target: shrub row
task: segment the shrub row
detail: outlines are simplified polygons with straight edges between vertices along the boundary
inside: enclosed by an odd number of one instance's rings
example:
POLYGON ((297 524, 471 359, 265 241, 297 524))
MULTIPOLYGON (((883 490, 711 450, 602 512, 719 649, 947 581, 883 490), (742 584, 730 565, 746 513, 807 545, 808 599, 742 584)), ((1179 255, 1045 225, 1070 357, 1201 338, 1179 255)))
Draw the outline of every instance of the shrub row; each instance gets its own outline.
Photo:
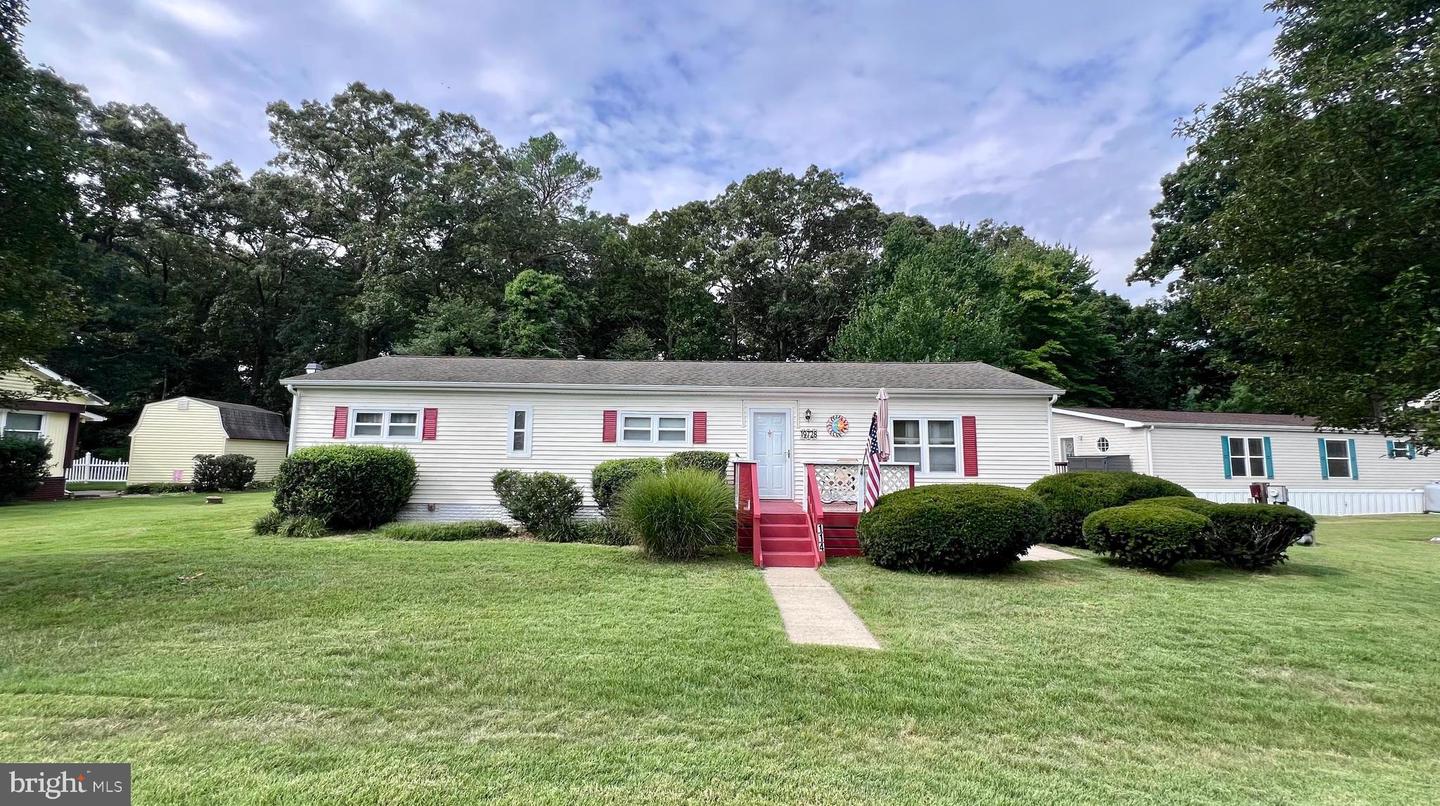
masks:
POLYGON ((192 485, 196 492, 236 491, 245 489, 253 480, 256 472, 256 460, 252 457, 242 454, 227 454, 219 455, 201 454, 194 457, 192 485))
POLYGON ((191 485, 184 483, 163 482, 165 483, 140 483, 127 485, 123 490, 123 494, 130 495, 143 495, 167 493, 183 493, 191 491, 191 485))
POLYGON ((1085 519, 1082 529, 1089 548, 1111 557, 1120 563, 1163 571, 1186 559, 1212 559, 1238 569, 1257 570, 1285 562, 1287 549, 1315 528, 1314 519, 1303 511, 1289 506, 1262 504, 1216 504, 1195 499, 1161 497, 1095 512, 1085 519))
POLYGON ((478 520, 446 523, 436 522, 398 522, 386 524, 379 532, 384 536, 395 540, 440 542, 506 538, 513 533, 509 525, 493 520, 478 520))
POLYGON ((875 564, 889 569, 933 572, 990 571, 1008 566, 1046 535, 1050 521, 1046 506, 1036 494, 1014 488, 984 484, 944 484, 911 488, 887 494, 859 518, 857 534, 862 551, 875 564))
POLYGON ((1192 493, 1179 485, 1157 477, 1129 472, 1077 471, 1046 476, 1031 484, 1027 489, 1042 499, 1049 511, 1052 524, 1048 542, 1069 546, 1084 546, 1083 522, 1092 513, 1146 499, 1165 497, 1194 497, 1192 493))

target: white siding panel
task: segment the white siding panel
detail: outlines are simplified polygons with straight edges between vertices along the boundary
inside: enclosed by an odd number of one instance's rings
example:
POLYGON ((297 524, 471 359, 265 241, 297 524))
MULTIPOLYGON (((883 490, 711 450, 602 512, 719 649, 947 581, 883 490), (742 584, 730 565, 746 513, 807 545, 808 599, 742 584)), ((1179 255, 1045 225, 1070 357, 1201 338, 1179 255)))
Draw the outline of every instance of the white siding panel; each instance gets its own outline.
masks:
MULTIPOLYGON (((1423 490, 1347 490, 1339 491, 1289 488, 1289 504, 1314 516, 1329 515, 1338 516, 1349 515, 1406 514, 1423 512, 1423 490)), ((1251 499, 1247 489, 1221 489, 1217 490, 1195 490, 1196 496, 1219 503, 1249 503, 1251 499)))
POLYGON ((223 452, 250 456, 256 460, 255 481, 268 481, 273 479, 286 455, 286 443, 282 441, 227 439, 223 452))
MULTIPOLYGON (((447 390, 424 391, 305 389, 300 396, 295 426, 295 448, 336 442, 331 435, 334 408, 438 408, 437 440, 388 443, 412 452, 419 468, 419 480, 408 514, 414 517, 495 517, 502 514, 489 480, 501 468, 566 473, 584 489, 586 505, 594 506, 589 487, 590 469, 605 459, 640 456, 663 457, 674 451, 693 448, 720 451, 740 460, 750 456, 748 412, 752 408, 786 409, 794 415, 793 451, 796 499, 804 495, 804 462, 858 462, 863 454, 871 414, 876 406, 872 395, 814 394, 800 398, 767 396, 760 392, 727 394, 661 393, 447 390), (602 416, 605 409, 659 413, 708 412, 708 441, 705 445, 661 446, 601 442, 602 416), (511 406, 529 406, 533 412, 533 445, 529 458, 506 456, 507 413, 511 406), (833 413, 845 416, 851 424, 847 434, 839 438, 828 436, 824 426, 833 413), (800 440, 800 429, 816 428, 817 440, 800 440), (812 420, 804 421, 804 410, 812 411, 812 420)), ((980 476, 968 479, 958 473, 918 476, 917 483, 972 481, 1024 486, 1052 470, 1047 437, 1048 401, 1045 397, 986 397, 961 395, 951 398, 891 397, 891 414, 976 416, 980 476)))

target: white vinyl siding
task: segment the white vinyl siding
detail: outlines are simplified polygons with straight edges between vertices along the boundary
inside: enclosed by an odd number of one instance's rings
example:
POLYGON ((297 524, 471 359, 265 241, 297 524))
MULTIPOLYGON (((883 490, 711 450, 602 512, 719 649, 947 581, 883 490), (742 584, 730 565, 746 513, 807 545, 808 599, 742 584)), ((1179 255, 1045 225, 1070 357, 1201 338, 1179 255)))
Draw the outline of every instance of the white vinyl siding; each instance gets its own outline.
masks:
POLYGON ((256 460, 255 481, 267 482, 273 479, 286 455, 286 442, 273 440, 255 440, 227 439, 222 452, 229 454, 240 454, 252 457, 256 460))
POLYGON ((150 483, 189 482, 193 471, 193 456, 200 454, 222 454, 226 452, 227 436, 221 424, 219 410, 207 404, 185 399, 173 399, 147 404, 130 436, 131 444, 129 459, 128 483, 150 483))
MULTIPOLYGON (((679 450, 701 449, 722 452, 737 460, 749 457, 748 409, 785 410, 792 412, 795 497, 803 498, 806 462, 860 462, 864 454, 870 416, 875 410, 874 393, 818 393, 787 397, 766 394, 763 390, 730 393, 602 392, 539 390, 431 390, 417 391, 305 387, 296 414, 295 447, 329 444, 335 406, 364 411, 420 408, 420 402, 438 409, 440 437, 436 440, 398 444, 416 457, 420 478, 406 517, 505 517, 491 488, 491 478, 500 468, 558 472, 572 477, 585 492, 587 506, 594 505, 589 493, 590 470, 601 460, 640 456, 664 457, 679 450), (707 444, 691 446, 687 426, 686 440, 673 443, 656 440, 645 442, 624 442, 625 416, 689 416, 694 411, 707 411, 707 444), (533 420, 528 457, 509 456, 513 408, 527 407, 533 420), (838 439, 825 432, 825 421, 839 413, 854 425, 838 439), (616 443, 602 441, 603 411, 617 410, 616 443), (817 432, 813 441, 799 438, 807 428, 817 432), (803 419, 805 409, 813 411, 810 422, 803 419), (426 504, 436 504, 436 513, 429 513, 426 504)), ((1048 400, 1045 396, 909 396, 891 392, 891 410, 929 419, 953 419, 957 412, 976 416, 979 476, 966 479, 960 472, 917 473, 917 484, 978 482, 1025 486, 1051 471, 1047 442, 1048 400)), ((652 432, 650 423, 638 424, 634 431, 652 432)))

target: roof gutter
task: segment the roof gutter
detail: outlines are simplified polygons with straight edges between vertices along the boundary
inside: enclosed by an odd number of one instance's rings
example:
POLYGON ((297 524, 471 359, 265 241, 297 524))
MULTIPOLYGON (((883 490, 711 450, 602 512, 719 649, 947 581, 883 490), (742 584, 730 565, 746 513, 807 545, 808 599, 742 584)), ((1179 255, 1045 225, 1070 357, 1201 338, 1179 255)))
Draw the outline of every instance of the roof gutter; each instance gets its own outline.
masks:
POLYGON ((289 430, 287 436, 287 456, 295 451, 296 427, 300 396, 298 391, 293 384, 286 383, 284 386, 292 395, 292 402, 289 420, 289 430))
MULTIPOLYGON (((293 392, 298 387, 421 390, 446 389, 469 390, 506 390, 513 389, 551 391, 655 392, 676 391, 715 393, 753 394, 760 392, 767 394, 870 394, 870 388, 730 386, 716 386, 665 384, 636 385, 610 384, 510 383, 461 381, 335 380, 291 378, 281 382, 293 392)), ((1049 386, 1037 389, 915 389, 891 388, 894 393, 917 396, 952 396, 956 394, 1003 397, 1024 396, 1040 396, 1057 397, 1060 390, 1049 386)))

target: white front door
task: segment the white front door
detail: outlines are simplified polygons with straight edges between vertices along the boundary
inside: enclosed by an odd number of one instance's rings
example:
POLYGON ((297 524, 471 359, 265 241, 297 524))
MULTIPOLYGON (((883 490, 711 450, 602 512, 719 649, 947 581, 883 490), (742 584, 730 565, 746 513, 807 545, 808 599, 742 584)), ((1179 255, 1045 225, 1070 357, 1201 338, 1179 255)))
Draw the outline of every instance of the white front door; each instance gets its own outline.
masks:
POLYGON ((751 411, 751 457, 756 464, 760 498, 790 499, 793 475, 791 467, 789 413, 785 411, 751 411))

